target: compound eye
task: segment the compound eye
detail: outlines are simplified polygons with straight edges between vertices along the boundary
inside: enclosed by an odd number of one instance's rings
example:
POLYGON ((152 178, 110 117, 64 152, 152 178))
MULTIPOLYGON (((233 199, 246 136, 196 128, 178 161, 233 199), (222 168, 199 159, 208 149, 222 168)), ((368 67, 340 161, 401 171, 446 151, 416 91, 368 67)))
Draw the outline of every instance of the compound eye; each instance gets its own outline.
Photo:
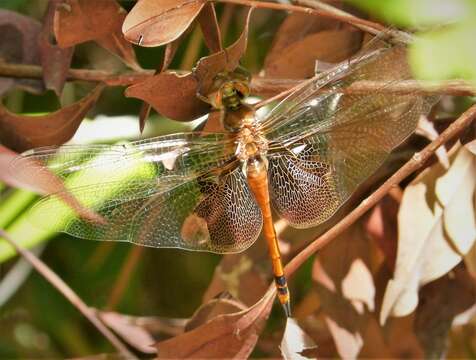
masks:
POLYGON ((250 93, 250 88, 248 84, 244 82, 240 81, 234 81, 234 88, 240 93, 242 97, 247 97, 250 93))

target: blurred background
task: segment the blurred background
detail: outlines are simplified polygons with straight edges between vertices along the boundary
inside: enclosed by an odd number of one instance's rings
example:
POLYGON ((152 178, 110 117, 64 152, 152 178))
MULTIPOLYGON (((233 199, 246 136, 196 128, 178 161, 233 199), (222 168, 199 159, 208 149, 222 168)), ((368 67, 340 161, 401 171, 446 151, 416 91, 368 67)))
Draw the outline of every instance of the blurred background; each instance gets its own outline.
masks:
MULTIPOLYGON (((139 248, 130 244, 88 241, 35 228, 28 221, 26 211, 39 198, 34 193, 9 187, 0 182, 0 228, 6 229, 12 237, 27 245, 63 279, 91 307, 144 318, 157 340, 173 335, 183 319, 189 318, 202 303, 224 288, 222 283, 231 277, 246 285, 235 285, 236 295, 249 306, 258 299, 268 284, 269 268, 263 241, 259 241, 243 256, 232 256, 224 263, 219 255, 168 249, 139 248), (240 278, 243 273, 248 274, 246 279, 240 278)), ((0 358, 28 358, 77 357, 114 351, 108 343, 72 305, 25 262, 12 254, 10 247, 0 240, 0 358)), ((419 33, 421 37, 411 48, 410 61, 417 77, 429 80, 461 78, 476 85, 476 3, 470 0, 450 1, 428 1, 395 0, 389 1, 353 0, 347 2, 329 1, 356 15, 419 33)), ((96 105, 89 113, 70 142, 79 144, 96 143, 113 143, 190 130, 204 121, 180 122, 164 118, 152 111, 141 136, 137 120, 142 101, 125 97, 121 86, 110 86, 105 89, 96 105)), ((252 73, 273 77, 301 79, 313 75, 293 71, 293 62, 305 50, 298 48, 281 53, 283 63, 279 63, 279 55, 268 58, 280 28, 287 15, 284 11, 256 9, 251 21, 247 50, 240 63, 252 73)), ((66 82, 60 97, 50 90, 37 95, 18 87, 11 87, 1 95, 4 106, 13 113, 34 115, 52 112, 85 96, 92 86, 84 81, 66 82)), ((72 68, 101 69, 117 73, 130 71, 122 61, 92 41, 75 46, 72 68)), ((185 36, 169 69, 191 70, 199 58, 209 54, 198 27, 185 36)), ((244 7, 218 3, 216 8, 225 46, 231 44, 242 31, 244 7)), ((344 214, 361 197, 380 183, 428 140, 413 139, 367 184, 340 214, 344 214)), ((470 96, 445 96, 435 112, 436 129, 443 129, 475 100, 470 96)), ((255 357, 277 356, 273 346, 282 334, 283 318, 280 308, 275 305, 262 340, 254 353, 255 357)), ((298 271, 291 284, 294 303, 305 313, 310 289, 313 285, 311 260, 298 271)), ((48 0, 1 0, 0 10, 11 10, 41 21, 48 4, 48 0)), ((329 224, 321 228, 298 231, 287 229, 281 232, 285 257, 328 228, 329 224)), ((134 46, 138 62, 143 69, 155 69, 164 54, 164 47, 146 48, 134 46)), ((0 61, 5 61, 2 48, 11 40, 0 24, 0 61)), ((128 12, 136 2, 118 1, 128 12)), ((324 46, 315 40, 315 47, 324 46)))

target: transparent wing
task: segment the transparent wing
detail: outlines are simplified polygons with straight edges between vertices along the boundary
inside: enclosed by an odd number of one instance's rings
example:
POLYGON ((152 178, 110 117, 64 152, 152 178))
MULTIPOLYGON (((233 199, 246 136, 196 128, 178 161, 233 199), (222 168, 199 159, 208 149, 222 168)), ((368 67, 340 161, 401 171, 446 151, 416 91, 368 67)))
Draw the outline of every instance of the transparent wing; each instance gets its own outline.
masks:
POLYGON ((269 122, 263 121, 266 126, 265 134, 270 141, 269 173, 272 201, 280 214, 297 227, 307 227, 314 226, 328 219, 343 204, 358 185, 378 168, 392 149, 409 136, 415 129, 420 115, 428 113, 437 98, 414 93, 392 93, 386 89, 391 85, 411 78, 404 47, 396 46, 388 49, 383 49, 364 59, 357 65, 349 70, 343 78, 328 82, 325 86, 330 92, 319 95, 317 90, 312 87, 303 92, 303 100, 294 99, 294 106, 287 107, 288 111, 278 116, 276 111, 269 122), (382 85, 375 91, 358 94, 345 92, 343 88, 361 80, 371 81, 382 85))
POLYGON ((68 233, 78 237, 99 240, 126 241, 146 246, 155 247, 177 248, 220 253, 239 252, 253 244, 260 232, 262 224, 261 212, 248 188, 245 178, 240 168, 235 169, 222 175, 193 178, 186 180, 181 176, 162 176, 158 181, 144 180, 115 181, 105 186, 92 185, 75 188, 70 190, 71 195, 81 200, 85 206, 93 209, 98 216, 94 219, 76 217, 70 208, 63 203, 61 194, 53 194, 44 198, 33 207, 29 215, 33 222, 43 227, 68 233), (115 194, 109 194, 113 188, 115 194))
POLYGON ((14 176, 21 180, 35 178, 41 180, 47 193, 57 192, 59 188, 52 180, 51 173, 55 174, 58 182, 65 181, 67 187, 92 184, 106 180, 113 180, 119 174, 136 171, 140 169, 142 177, 152 179, 163 174, 181 176, 185 178, 194 174, 198 175, 226 163, 234 155, 234 148, 233 141, 228 139, 222 134, 178 133, 120 145, 66 145, 58 148, 52 147, 39 148, 28 151, 12 162, 11 169, 14 176), (43 184, 48 180, 53 184, 43 184))

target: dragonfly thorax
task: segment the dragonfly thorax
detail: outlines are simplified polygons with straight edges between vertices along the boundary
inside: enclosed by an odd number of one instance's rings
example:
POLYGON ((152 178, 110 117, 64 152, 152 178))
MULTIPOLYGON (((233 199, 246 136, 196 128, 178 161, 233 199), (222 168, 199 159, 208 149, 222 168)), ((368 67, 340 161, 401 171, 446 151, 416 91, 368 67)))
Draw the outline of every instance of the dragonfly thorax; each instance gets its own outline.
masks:
POLYGON ((246 162, 250 159, 252 159, 265 156, 268 149, 268 144, 267 140, 257 126, 252 121, 248 122, 245 118, 242 126, 238 133, 237 140, 237 150, 236 154, 239 159, 246 162))

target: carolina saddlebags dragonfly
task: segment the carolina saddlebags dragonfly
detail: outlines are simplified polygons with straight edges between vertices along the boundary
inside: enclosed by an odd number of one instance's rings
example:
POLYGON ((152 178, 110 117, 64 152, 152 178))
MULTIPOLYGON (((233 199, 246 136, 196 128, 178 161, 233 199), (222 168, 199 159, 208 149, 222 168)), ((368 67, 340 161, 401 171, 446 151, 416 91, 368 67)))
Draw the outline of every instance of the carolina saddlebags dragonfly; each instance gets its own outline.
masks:
POLYGON ((379 167, 391 151, 413 132, 421 115, 428 113, 437 98, 417 93, 397 93, 388 91, 389 87, 411 78, 404 45, 393 45, 371 49, 307 81, 264 116, 259 118, 242 100, 244 83, 225 80, 220 88, 219 102, 234 105, 226 110, 234 116, 224 118, 226 133, 191 132, 168 135, 121 145, 69 145, 56 148, 41 148, 28 151, 13 164, 17 177, 32 177, 43 171, 52 171, 65 185, 66 191, 51 194, 38 201, 30 216, 44 227, 45 218, 52 223, 46 225, 81 238, 100 240, 126 241, 145 246, 205 251, 223 254, 243 251, 255 242, 262 230, 268 242, 279 299, 289 316, 289 293, 283 271, 271 213, 271 206, 294 227, 303 228, 315 226, 330 218, 349 197, 356 187, 379 167), (85 207, 92 209, 97 216, 58 215, 68 207, 61 200, 71 195, 85 207), (357 93, 345 92, 348 87, 359 82, 374 82, 380 86, 377 91, 357 93), (96 172, 94 180, 84 174, 96 172))

